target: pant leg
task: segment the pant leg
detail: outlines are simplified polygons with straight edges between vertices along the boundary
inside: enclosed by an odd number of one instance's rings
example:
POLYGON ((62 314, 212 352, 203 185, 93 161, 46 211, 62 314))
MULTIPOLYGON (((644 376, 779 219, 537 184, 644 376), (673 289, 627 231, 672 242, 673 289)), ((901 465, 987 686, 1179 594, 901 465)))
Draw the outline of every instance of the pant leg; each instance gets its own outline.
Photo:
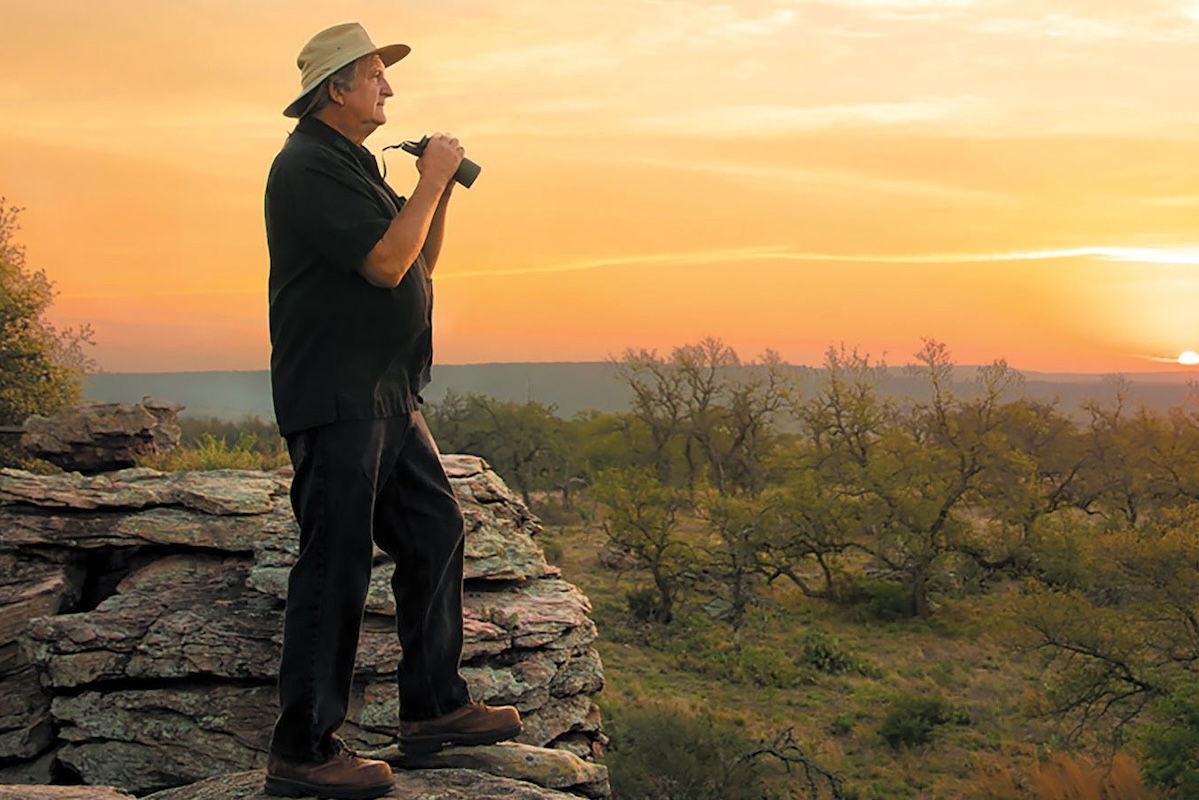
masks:
POLYGON ((400 718, 404 720, 428 719, 450 712, 470 702, 468 687, 459 672, 463 643, 462 595, 464 538, 462 513, 440 461, 438 450, 420 411, 412 413, 412 421, 390 478, 380 487, 375 519, 376 542, 397 563, 391 580, 397 607, 397 631, 403 653, 398 672, 400 718))
MULTIPOLYGON (((372 520, 378 476, 388 448, 389 420, 345 421, 289 435, 288 446, 295 472, 291 489, 292 504, 300 529, 300 551, 289 577, 279 678, 280 715, 274 730, 271 752, 296 761, 320 761, 329 754, 331 736, 346 720, 356 652, 369 583, 372 559, 372 520)), ((393 450, 397 449, 407 420, 401 420, 398 431, 392 422, 393 450)))

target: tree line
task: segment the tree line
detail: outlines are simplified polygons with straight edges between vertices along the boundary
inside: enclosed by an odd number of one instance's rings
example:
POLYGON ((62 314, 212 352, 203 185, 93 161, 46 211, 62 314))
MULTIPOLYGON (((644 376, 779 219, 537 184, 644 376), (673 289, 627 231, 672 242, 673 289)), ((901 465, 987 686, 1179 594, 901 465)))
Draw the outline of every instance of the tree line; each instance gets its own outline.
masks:
POLYGON ((1129 382, 1111 377, 1112 398, 1069 409, 1023 397, 1021 374, 1001 360, 978 369, 967 386, 954 380, 955 366, 945 345, 927 340, 906 369, 922 386, 918 396, 898 399, 881 391, 889 366, 850 347, 830 347, 819 370, 796 370, 770 352, 749 362, 716 338, 671 349, 670 353, 629 349, 613 365, 632 393, 625 413, 585 413, 564 421, 551 406, 452 393, 426 413, 444 451, 479 453, 531 502, 542 496, 592 514, 608 545, 627 558, 645 582, 627 596, 629 611, 649 623, 669 625, 681 604, 698 604, 726 621, 736 641, 750 609, 768 600, 771 587, 781 580, 813 599, 862 607, 883 618, 928 616, 961 593, 982 591, 997 580, 1021 582, 1014 614, 1024 622, 1027 645, 1045 652, 1050 701, 1075 727, 1119 737, 1133 721, 1163 757, 1146 761, 1163 787, 1199 780, 1199 756, 1179 757, 1199 740, 1199 405, 1190 401, 1164 412, 1129 403, 1129 382))

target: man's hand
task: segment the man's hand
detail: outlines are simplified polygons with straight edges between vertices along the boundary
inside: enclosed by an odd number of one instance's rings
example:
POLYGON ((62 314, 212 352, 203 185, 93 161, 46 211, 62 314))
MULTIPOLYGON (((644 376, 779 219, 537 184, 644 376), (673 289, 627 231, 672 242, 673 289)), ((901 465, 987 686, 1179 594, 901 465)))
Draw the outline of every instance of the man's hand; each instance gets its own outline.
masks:
POLYGON ((421 176, 414 190, 381 239, 367 255, 359 271, 373 285, 384 288, 395 288, 418 255, 423 252, 427 268, 431 271, 438 258, 444 233, 445 216, 454 176, 463 158, 465 152, 456 138, 449 134, 440 132, 430 136, 421 157, 415 161, 421 176))
POLYGON ((447 133, 437 132, 430 137, 420 158, 415 162, 421 177, 436 181, 443 186, 452 182, 454 176, 464 156, 465 152, 458 139, 447 133))

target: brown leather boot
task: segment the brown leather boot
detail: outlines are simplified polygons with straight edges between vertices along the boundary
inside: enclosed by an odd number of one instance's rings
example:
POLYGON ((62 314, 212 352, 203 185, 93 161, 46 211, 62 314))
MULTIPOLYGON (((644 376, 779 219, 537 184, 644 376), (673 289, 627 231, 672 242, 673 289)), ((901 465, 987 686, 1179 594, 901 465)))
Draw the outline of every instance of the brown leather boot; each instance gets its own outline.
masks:
POLYGON ((518 710, 511 706, 492 707, 479 703, 470 703, 454 711, 434 719, 415 721, 400 721, 399 745, 406 753, 433 753, 448 745, 478 745, 491 744, 513 738, 521 733, 523 729, 518 710))
POLYGON ((334 738, 335 753, 323 762, 293 762, 272 754, 268 759, 264 791, 269 795, 292 797, 312 796, 340 800, 368 800, 382 796, 393 788, 393 776, 390 767, 386 762, 360 758, 341 741, 334 738))

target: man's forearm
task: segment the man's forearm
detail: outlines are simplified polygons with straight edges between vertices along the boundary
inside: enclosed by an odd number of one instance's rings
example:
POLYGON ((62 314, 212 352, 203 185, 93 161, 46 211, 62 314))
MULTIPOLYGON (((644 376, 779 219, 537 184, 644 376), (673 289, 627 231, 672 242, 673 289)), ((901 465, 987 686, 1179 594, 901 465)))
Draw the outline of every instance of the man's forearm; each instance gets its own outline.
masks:
POLYGON ((433 271, 440 253, 444 236, 446 215, 451 194, 455 183, 451 182, 447 184, 440 198, 431 221, 422 250, 427 268, 430 273, 433 271))
POLYGON ((409 268, 425 246, 438 217, 442 218, 441 227, 444 228, 444 185, 435 180, 426 179, 422 176, 398 215, 394 218, 384 235, 367 256, 361 269, 363 276, 372 284, 386 288, 393 288, 398 285, 409 268))

